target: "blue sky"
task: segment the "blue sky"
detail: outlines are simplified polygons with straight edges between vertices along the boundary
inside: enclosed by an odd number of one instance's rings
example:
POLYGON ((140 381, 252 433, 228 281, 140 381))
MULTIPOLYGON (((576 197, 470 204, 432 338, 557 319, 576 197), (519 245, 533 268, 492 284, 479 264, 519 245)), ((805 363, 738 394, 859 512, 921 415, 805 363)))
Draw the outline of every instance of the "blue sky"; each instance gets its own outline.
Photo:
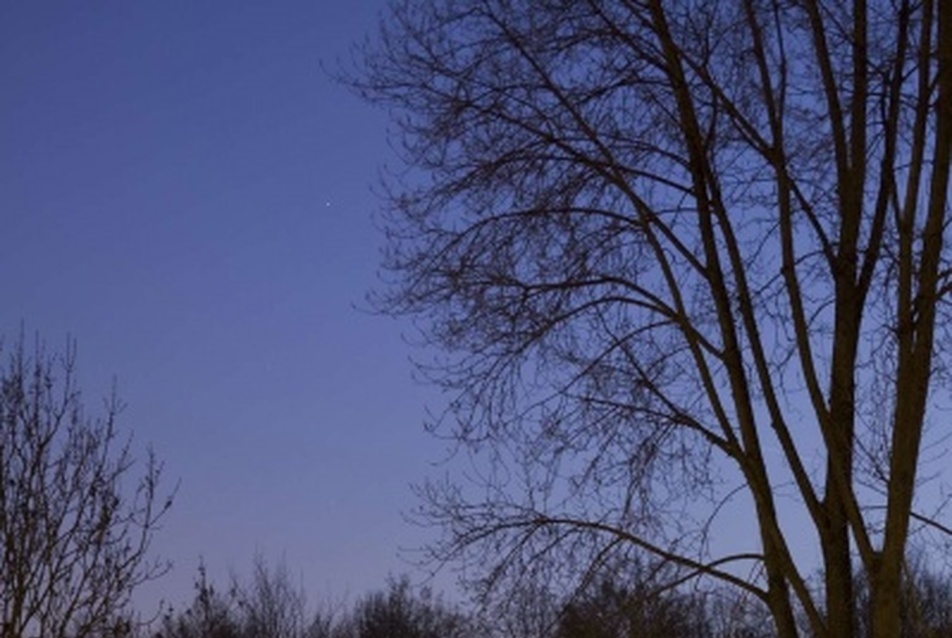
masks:
POLYGON ((397 548, 418 545, 427 535, 404 522, 400 512, 414 506, 409 485, 432 473, 443 447, 422 430, 426 406, 439 407, 439 396, 411 381, 410 349, 400 337, 408 326, 355 309, 374 284, 382 239, 372 220, 382 201, 371 192, 381 167, 397 162, 386 141, 386 115, 363 104, 327 77, 320 66, 348 56, 353 43, 373 34, 385 1, 322 0, 263 3, 231 0, 202 2, 8 2, 0 5, 0 273, 0 331, 10 339, 22 324, 58 348, 69 333, 78 340, 81 380, 87 405, 96 409, 115 375, 126 408, 121 420, 140 448, 150 442, 165 462, 168 485, 181 480, 181 492, 154 546, 176 564, 173 573, 147 592, 150 598, 186 599, 200 555, 215 578, 246 572, 255 553, 286 562, 313 598, 358 594, 406 568, 397 548))

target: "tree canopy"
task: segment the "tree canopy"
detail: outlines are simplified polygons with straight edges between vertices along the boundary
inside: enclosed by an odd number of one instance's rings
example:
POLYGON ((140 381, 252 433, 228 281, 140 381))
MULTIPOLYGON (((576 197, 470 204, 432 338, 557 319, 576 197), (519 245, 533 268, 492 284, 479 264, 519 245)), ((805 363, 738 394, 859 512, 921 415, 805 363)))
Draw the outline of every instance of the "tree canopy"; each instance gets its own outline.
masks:
POLYGON ((952 111, 952 4, 931 0, 741 0, 734 2, 635 0, 410 0, 396 3, 378 42, 369 45, 348 81, 368 99, 391 109, 409 171, 389 181, 387 272, 392 279, 376 301, 384 311, 416 317, 426 342, 444 353, 422 369, 454 397, 438 428, 480 459, 475 485, 432 484, 424 488, 423 518, 446 532, 431 549, 436 560, 461 560, 489 591, 542 568, 553 578, 582 581, 599 564, 626 553, 647 554, 681 568, 675 582, 697 576, 730 583, 767 604, 779 636, 855 636, 857 565, 868 579, 873 636, 899 637, 903 565, 913 524, 947 532, 950 526, 919 500, 932 414, 948 372, 950 263, 947 239, 952 111), (750 533, 723 542, 727 513, 741 509, 750 533), (793 546, 806 537, 821 561, 822 583, 809 578, 816 565, 793 546))

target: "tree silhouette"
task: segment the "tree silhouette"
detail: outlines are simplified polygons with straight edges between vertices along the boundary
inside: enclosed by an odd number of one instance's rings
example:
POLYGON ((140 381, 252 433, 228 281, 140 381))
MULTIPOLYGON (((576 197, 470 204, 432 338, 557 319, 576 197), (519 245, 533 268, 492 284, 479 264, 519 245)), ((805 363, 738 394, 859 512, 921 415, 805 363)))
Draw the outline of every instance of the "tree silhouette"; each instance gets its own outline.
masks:
POLYGON ((947 240, 952 105, 952 4, 933 0, 740 0, 731 3, 696 0, 448 0, 399 3, 347 81, 368 99, 392 109, 409 171, 391 181, 386 264, 392 285, 374 300, 383 311, 419 318, 425 343, 443 352, 420 369, 455 397, 439 427, 475 457, 477 487, 438 482, 424 487, 422 518, 447 532, 431 549, 436 561, 459 560, 491 593, 547 560, 568 582, 615 554, 638 553, 669 561, 692 575, 728 582, 767 604, 780 637, 798 636, 801 617, 813 636, 856 636, 855 562, 869 578, 872 636, 899 637, 903 563, 913 519, 949 530, 918 500, 930 404, 946 375, 950 268, 947 240), (795 550, 793 540, 811 542, 822 562, 823 583, 812 586, 813 559, 795 550), (742 513, 747 536, 728 530, 742 513))
POLYGON ((127 483, 137 477, 129 443, 120 439, 116 421, 121 406, 113 395, 101 419, 85 414, 75 382, 75 345, 70 341, 62 355, 48 356, 39 344, 31 357, 26 352, 21 338, 0 378, 0 617, 2 638, 37 636, 80 638, 91 636, 124 636, 133 630, 129 598, 137 586, 164 573, 168 566, 147 556, 150 542, 163 514, 171 506, 171 496, 163 500, 158 490, 161 467, 150 451, 136 484, 127 483))
POLYGON ((457 638, 476 637, 473 628, 463 615, 456 612, 427 588, 415 593, 408 578, 404 577, 391 582, 386 590, 372 593, 357 602, 349 616, 339 623, 332 634, 336 638, 457 638))
POLYGON ((555 636, 561 638, 715 638, 703 596, 696 592, 686 593, 670 591, 657 591, 652 585, 652 579, 642 577, 632 582, 628 574, 624 575, 624 585, 615 574, 604 574, 563 609, 555 636))
POLYGON ((209 580, 204 567, 200 566, 195 585, 196 595, 189 607, 181 611, 169 610, 162 619, 160 628, 152 635, 156 638, 476 638, 469 621, 464 615, 453 610, 427 589, 416 592, 405 577, 391 582, 386 590, 373 592, 359 599, 352 608, 336 617, 334 613, 326 612, 308 616, 305 593, 293 586, 285 565, 269 568, 262 558, 256 557, 252 577, 246 582, 234 577, 227 591, 218 590, 209 580))

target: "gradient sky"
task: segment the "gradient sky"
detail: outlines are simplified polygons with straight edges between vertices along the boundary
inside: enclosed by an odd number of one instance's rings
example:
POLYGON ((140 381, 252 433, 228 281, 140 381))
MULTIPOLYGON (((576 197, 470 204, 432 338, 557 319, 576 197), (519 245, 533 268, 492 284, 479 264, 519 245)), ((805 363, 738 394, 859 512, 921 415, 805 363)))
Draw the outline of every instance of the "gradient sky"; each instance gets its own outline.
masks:
POLYGON ((120 419, 140 450, 149 442, 166 464, 167 485, 182 481, 177 499, 154 548, 175 562, 174 572, 147 592, 150 599, 187 600, 200 556, 215 579, 248 572, 256 551, 273 562, 283 559, 313 598, 352 595, 383 585, 387 575, 408 570, 397 549, 420 544, 427 536, 400 517, 414 502, 409 485, 432 473, 443 448, 422 430, 426 406, 440 407, 435 390, 414 384, 401 323, 355 309, 375 282, 382 238, 371 219, 382 203, 372 192, 380 167, 397 162, 386 141, 386 115, 363 104, 329 79, 319 64, 347 58, 352 44, 374 33, 385 0, 115 2, 4 2, 0 6, 0 329, 9 341, 23 326, 59 349, 68 333, 78 341, 80 374, 86 404, 97 411, 114 375, 127 408, 120 419))

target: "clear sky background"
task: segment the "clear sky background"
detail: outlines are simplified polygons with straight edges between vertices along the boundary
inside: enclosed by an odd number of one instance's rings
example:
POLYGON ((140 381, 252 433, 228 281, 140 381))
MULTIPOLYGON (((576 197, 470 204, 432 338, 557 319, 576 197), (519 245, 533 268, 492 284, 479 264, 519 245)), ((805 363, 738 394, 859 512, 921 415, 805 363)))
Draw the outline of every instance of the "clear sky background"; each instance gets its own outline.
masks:
MULTIPOLYGON (((286 564, 313 601, 351 600, 402 571, 422 580, 399 549, 420 547, 433 533, 407 524, 402 515, 416 504, 409 485, 442 472, 443 444, 423 431, 428 408, 438 411, 442 400, 435 390, 412 382, 408 324, 360 311, 365 293, 376 285, 382 237, 372 218, 384 203, 372 192, 382 168, 400 164, 387 142, 387 114, 362 103, 321 70, 347 60, 355 44, 374 36, 387 0, 108 0, 93 2, 8 0, 0 3, 0 328, 8 344, 24 328, 45 338, 51 350, 63 347, 67 333, 77 339, 81 382, 87 406, 97 412, 114 376, 127 407, 120 421, 141 452, 150 443, 164 463, 167 488, 180 481, 179 495, 153 547, 174 562, 174 571, 137 597, 144 611, 164 598, 177 605, 189 600, 200 558, 215 581, 249 574, 254 555, 286 564)), ((749 513, 741 500, 723 510, 728 540, 749 549, 749 513)), ((790 541, 809 560, 817 556, 813 537, 803 533, 790 541)), ((453 576, 446 573, 435 585, 448 591, 453 576)))
POLYGON ((375 32, 385 0, 209 1, 115 2, 3 2, 0 7, 0 329, 8 341, 24 327, 58 349, 69 333, 78 341, 81 381, 87 406, 98 410, 114 376, 127 407, 120 420, 140 450, 149 442, 166 464, 167 487, 182 481, 177 501, 154 545, 176 567, 148 596, 187 601, 200 556, 215 579, 249 572, 254 553, 286 563, 313 599, 359 594, 410 568, 397 552, 428 538, 400 516, 415 503, 408 485, 432 473, 444 447, 424 432, 425 406, 439 407, 437 395, 411 381, 410 349, 400 337, 408 326, 355 309, 375 282, 382 238, 372 220, 382 201, 372 193, 380 167, 397 162, 386 141, 386 115, 363 104, 330 79, 319 65, 348 57, 352 45, 375 32))

